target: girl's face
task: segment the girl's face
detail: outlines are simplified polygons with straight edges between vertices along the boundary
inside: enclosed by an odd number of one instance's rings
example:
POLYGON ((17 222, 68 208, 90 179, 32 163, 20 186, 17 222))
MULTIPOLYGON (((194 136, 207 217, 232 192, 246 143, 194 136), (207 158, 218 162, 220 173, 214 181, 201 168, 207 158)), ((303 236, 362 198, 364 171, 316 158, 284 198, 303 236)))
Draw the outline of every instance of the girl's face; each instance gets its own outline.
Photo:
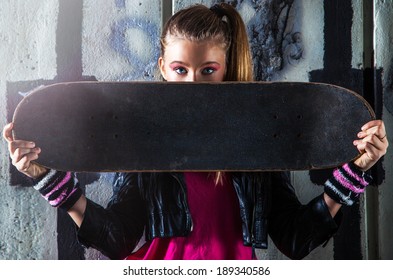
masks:
POLYGON ((175 38, 167 41, 170 41, 166 46, 164 56, 159 58, 159 65, 161 73, 165 80, 181 82, 185 81, 196 82, 202 82, 206 81, 211 82, 216 82, 223 81, 226 70, 226 51, 219 45, 213 41, 199 42, 197 43, 184 39, 175 38))

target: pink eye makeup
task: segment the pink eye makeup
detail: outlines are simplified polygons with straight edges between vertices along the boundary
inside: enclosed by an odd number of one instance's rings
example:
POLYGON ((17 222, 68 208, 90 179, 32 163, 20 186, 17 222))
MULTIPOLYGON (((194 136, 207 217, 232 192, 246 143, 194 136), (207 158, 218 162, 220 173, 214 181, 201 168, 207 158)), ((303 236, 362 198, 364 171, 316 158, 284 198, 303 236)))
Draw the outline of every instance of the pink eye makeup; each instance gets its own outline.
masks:
POLYGON ((173 71, 177 73, 182 75, 187 73, 187 69, 186 68, 183 64, 176 62, 169 64, 169 68, 173 71))
POLYGON ((209 75, 214 73, 218 71, 221 67, 219 64, 215 63, 207 65, 202 69, 201 73, 205 75, 209 75))
POLYGON ((192 61, 174 60, 167 64, 167 74, 173 76, 167 76, 170 80, 189 79, 195 81, 215 81, 222 80, 222 77, 225 65, 221 65, 220 63, 215 60, 211 60, 199 61, 196 62, 192 61))

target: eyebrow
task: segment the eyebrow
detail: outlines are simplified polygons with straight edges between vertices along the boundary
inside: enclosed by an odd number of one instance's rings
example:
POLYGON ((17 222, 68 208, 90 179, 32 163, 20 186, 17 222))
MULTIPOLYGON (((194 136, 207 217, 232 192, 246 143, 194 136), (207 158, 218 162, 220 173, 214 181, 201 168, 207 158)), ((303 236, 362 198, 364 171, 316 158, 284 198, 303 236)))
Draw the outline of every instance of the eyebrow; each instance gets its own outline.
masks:
POLYGON ((181 61, 173 61, 169 63, 169 65, 176 64, 182 64, 183 65, 188 66, 190 65, 181 61))
MULTIPOLYGON (((169 65, 176 64, 181 64, 187 66, 189 66, 189 64, 181 61, 173 61, 169 63, 169 65)), ((211 64, 221 65, 220 63, 213 61, 209 61, 204 63, 201 65, 203 66, 211 64)))
POLYGON ((222 65, 220 63, 213 61, 208 61, 208 62, 201 64, 204 65, 213 64, 222 65))

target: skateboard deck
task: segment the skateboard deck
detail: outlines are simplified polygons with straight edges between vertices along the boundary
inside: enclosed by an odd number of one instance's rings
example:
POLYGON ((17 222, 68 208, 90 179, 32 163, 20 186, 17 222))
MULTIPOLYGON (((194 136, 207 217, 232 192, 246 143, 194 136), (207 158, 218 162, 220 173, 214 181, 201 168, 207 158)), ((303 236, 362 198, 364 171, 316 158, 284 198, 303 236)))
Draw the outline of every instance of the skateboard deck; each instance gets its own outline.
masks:
POLYGON ((72 82, 55 84, 37 89, 23 99, 16 108, 13 119, 15 139, 34 141, 42 151, 36 163, 57 170, 84 172, 143 171, 246 171, 319 169, 334 167, 354 159, 359 155, 352 143, 363 124, 375 118, 374 113, 370 106, 361 96, 347 89, 327 84, 295 82, 233 82, 211 83, 145 82, 72 82))

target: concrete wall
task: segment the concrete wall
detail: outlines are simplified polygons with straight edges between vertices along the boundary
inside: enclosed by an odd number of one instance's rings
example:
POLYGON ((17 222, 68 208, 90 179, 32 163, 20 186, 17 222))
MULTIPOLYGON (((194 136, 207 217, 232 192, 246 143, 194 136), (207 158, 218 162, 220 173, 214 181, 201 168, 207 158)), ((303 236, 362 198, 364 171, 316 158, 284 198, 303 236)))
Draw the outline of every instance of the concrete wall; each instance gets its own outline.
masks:
MULTIPOLYGON (((168 0, 40 0, 0 0, 0 126, 2 127, 11 119, 14 108, 21 97, 19 92, 26 92, 40 85, 73 80, 121 81, 126 80, 157 80, 156 63, 158 56, 158 40, 163 20, 172 12, 193 3, 212 4, 218 2, 211 0, 200 1, 190 0, 172 1, 168 0)), ((343 17, 352 23, 346 28, 339 30, 336 40, 327 36, 332 12, 323 0, 265 1, 236 0, 236 7, 242 15, 249 29, 255 30, 250 37, 254 58, 257 80, 311 81, 326 80, 336 82, 335 77, 321 73, 329 67, 326 61, 333 60, 331 41, 344 42, 338 46, 337 56, 349 49, 347 69, 343 70, 363 77, 365 44, 371 37, 364 32, 365 15, 370 11, 363 7, 362 1, 340 1, 349 4, 343 17)), ((65 213, 53 209, 30 187, 32 183, 17 172, 10 164, 5 141, 0 151, 0 259, 98 259, 105 258, 93 249, 86 250, 76 245, 72 224, 65 213)), ((392 151, 383 160, 380 182, 368 190, 367 194, 353 210, 346 211, 346 227, 323 248, 316 249, 308 258, 313 259, 358 258, 370 258, 393 259, 391 235, 393 231, 392 207, 389 203, 393 194, 391 189, 393 164, 392 151), (358 249, 346 254, 343 242, 353 238, 358 249)), ((388 1, 375 1, 375 15, 370 16, 375 23, 375 46, 377 74, 381 73, 383 88, 383 114, 391 143, 393 116, 392 86, 393 58, 388 46, 392 44, 391 18, 393 5, 388 1)), ((111 194, 110 182, 112 174, 78 174, 87 196, 104 205, 111 194)), ((315 175, 308 172, 292 172, 292 179, 301 200, 306 202, 323 191, 315 175)), ((269 250, 256 252, 260 258, 286 259, 270 242, 269 250)), ((364 93, 363 86, 358 84, 360 93, 364 93)), ((353 80, 343 82, 352 87, 353 80)))
MULTIPOLYGON (((9 111, 7 105, 8 85, 21 81, 30 81, 42 79, 52 79, 56 74, 56 28, 58 13, 58 1, 45 0, 47 1, 1 1, 0 16, 0 96, 1 100, 0 104, 1 126, 5 125, 9 111)), ((0 172, 0 203, 1 207, 0 214, 0 259, 36 259, 57 258, 56 223, 56 211, 49 209, 45 202, 30 188, 16 187, 10 187, 10 177, 9 160, 5 143, 3 142, 0 152, 1 159, 0 172)))

